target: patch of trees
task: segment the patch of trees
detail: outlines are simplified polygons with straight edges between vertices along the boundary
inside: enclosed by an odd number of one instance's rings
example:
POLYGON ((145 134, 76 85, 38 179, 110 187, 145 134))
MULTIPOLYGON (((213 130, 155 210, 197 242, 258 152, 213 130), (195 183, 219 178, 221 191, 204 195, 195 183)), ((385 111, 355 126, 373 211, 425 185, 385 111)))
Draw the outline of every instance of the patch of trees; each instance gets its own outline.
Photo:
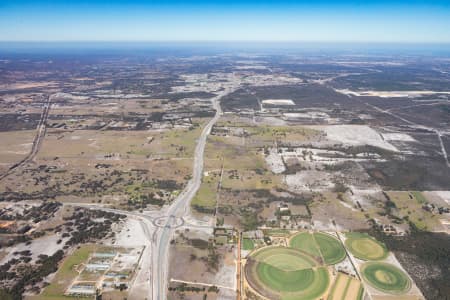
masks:
POLYGON ((30 237, 26 235, 16 235, 18 236, 14 236, 0 242, 0 249, 4 246, 9 247, 19 243, 27 242, 31 240, 31 237, 30 237))
POLYGON ((72 224, 75 226, 75 230, 71 230, 71 238, 66 243, 66 245, 75 245, 88 242, 92 242, 104 238, 112 232, 111 227, 112 224, 126 218, 126 215, 112 213, 99 210, 89 210, 82 208, 77 208, 73 215, 64 219, 72 222, 68 222, 65 224, 72 224), (94 220, 102 218, 105 220, 99 221, 94 220))
POLYGON ((258 220, 257 215, 255 212, 247 210, 241 210, 241 214, 240 223, 243 228, 244 231, 247 231, 256 230, 260 223, 258 220))
POLYGON ((215 271, 217 271, 219 267, 220 254, 217 251, 213 242, 209 242, 208 247, 208 251, 207 264, 209 268, 215 271))
POLYGON ((196 292, 194 293, 207 292, 205 291, 217 293, 219 292, 219 288, 216 286, 210 286, 207 290, 206 287, 198 287, 190 286, 185 283, 183 283, 175 287, 169 287, 169 291, 186 292, 196 292))
MULTIPOLYGON (((33 223, 37 223, 42 221, 47 220, 60 208, 62 204, 58 202, 49 201, 45 202, 38 206, 30 206, 30 208, 24 209, 22 213, 15 213, 13 214, 8 211, 9 210, 3 209, 0 210, 0 219, 5 220, 13 220, 18 221, 16 220, 32 221, 33 223)), ((29 230, 23 229, 25 232, 29 230)))
POLYGON ((1 299, 12 299, 14 300, 23 298, 23 294, 26 286, 34 286, 42 281, 48 275, 57 271, 58 267, 58 263, 62 260, 64 254, 63 250, 59 250, 51 256, 41 255, 35 265, 26 265, 29 267, 20 268, 20 271, 14 272, 8 272, 12 265, 11 261, 1 266, 0 265, 2 280, 6 279, 10 276, 16 280, 12 287, 0 289, 1 299))
POLYGON ((348 190, 350 189, 342 182, 336 182, 333 188, 333 191, 336 193, 344 193, 348 190))
POLYGON ((215 212, 215 208, 207 207, 199 205, 195 205, 195 204, 191 206, 197 211, 201 213, 208 214, 214 214, 215 212))
MULTIPOLYGON (((253 194, 254 197, 261 198, 265 198, 267 199, 267 203, 273 202, 277 202, 279 201, 293 204, 294 205, 306 205, 310 204, 313 200, 313 196, 309 194, 304 193, 300 194, 297 194, 289 193, 293 196, 289 197, 280 197, 273 194, 267 189, 259 189, 257 190, 252 190, 253 194)), ((288 192, 281 189, 280 189, 276 191, 279 192, 288 192)))
POLYGON ((210 242, 200 239, 189 239, 188 241, 193 247, 201 249, 208 249, 209 243, 210 242))

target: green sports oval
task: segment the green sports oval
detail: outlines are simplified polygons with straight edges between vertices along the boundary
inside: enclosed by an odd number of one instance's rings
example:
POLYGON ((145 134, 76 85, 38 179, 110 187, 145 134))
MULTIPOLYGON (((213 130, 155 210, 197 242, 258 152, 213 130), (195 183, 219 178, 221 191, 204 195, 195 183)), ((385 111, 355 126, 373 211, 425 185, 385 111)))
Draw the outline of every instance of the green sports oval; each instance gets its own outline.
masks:
POLYGON ((361 268, 361 272, 364 279, 367 283, 376 289, 387 293, 394 294, 402 294, 408 291, 411 287, 411 283, 407 275, 400 269, 392 264, 376 262, 366 262, 361 268))

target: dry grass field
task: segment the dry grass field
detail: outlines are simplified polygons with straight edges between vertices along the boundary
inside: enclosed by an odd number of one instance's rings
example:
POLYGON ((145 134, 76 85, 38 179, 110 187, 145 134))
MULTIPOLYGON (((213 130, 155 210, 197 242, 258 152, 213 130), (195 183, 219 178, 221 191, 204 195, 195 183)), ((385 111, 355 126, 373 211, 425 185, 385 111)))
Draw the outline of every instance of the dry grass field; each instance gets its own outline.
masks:
POLYGON ((33 140, 35 136, 36 132, 35 130, 23 130, 21 131, 12 131, 0 132, 0 173, 4 172, 11 166, 22 159, 30 152, 32 145, 33 140))
MULTIPOLYGON (((192 160, 196 138, 200 133, 202 125, 206 119, 194 119, 192 128, 180 128, 168 130, 134 131, 48 129, 47 134, 35 159, 0 182, 0 192, 20 191, 20 194, 8 195, 20 200, 39 197, 39 195, 49 196, 61 201, 78 202, 106 202, 116 205, 138 202, 161 205, 174 198, 179 190, 183 187, 192 171, 192 160)), ((15 146, 17 152, 8 156, 7 152, 12 150, 0 147, 0 151, 7 153, 2 158, 7 166, 19 158, 19 151, 33 136, 32 130, 19 133, 4 133, 5 139, 15 146)))
POLYGON ((407 218, 411 222, 418 228, 422 230, 426 230, 430 231, 437 230, 441 230, 442 226, 439 220, 439 216, 435 215, 430 212, 423 209, 422 207, 425 203, 426 200, 423 195, 419 192, 395 191, 388 191, 386 193, 393 202, 394 202, 399 213, 401 218, 407 218))

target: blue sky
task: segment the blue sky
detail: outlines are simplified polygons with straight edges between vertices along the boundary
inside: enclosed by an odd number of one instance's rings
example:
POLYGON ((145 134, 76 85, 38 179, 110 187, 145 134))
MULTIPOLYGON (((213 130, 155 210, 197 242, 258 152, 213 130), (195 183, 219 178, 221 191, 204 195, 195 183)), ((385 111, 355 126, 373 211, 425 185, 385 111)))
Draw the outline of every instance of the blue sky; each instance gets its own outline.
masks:
POLYGON ((144 1, 134 0, 105 1, 101 0, 59 1, 8 1, 0 0, 0 41, 299 41, 322 42, 381 42, 422 43, 450 43, 450 1, 402 1, 398 0, 384 1, 328 1, 324 0, 310 1, 233 1, 144 1))

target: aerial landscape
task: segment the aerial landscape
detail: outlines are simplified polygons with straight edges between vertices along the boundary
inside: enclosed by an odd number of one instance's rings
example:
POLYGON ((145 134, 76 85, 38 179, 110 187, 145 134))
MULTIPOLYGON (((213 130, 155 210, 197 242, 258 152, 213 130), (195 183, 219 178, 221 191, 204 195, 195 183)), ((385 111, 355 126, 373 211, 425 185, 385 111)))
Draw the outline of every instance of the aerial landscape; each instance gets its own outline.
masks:
MULTIPOLYGON (((171 36, 165 41, 143 41, 115 39, 72 36, 60 28, 23 29, 27 21, 15 23, 14 17, 35 7, 26 1, 21 5, 3 4, 0 25, 16 25, 19 39, 0 29, 0 299, 112 299, 184 299, 381 300, 450 299, 450 35, 439 43, 418 38, 410 42, 385 40, 342 42, 290 42, 288 36, 266 42, 255 32, 256 38, 248 40, 246 29, 232 41, 208 40, 194 34, 186 40, 171 36)), ((73 6, 60 6, 63 1, 46 1, 44 7, 73 10, 73 6)), ((244 12, 255 4, 250 0, 245 6, 235 3, 244 12)), ((83 1, 75 9, 82 11, 91 5, 83 1)), ((126 9, 120 1, 108 9, 126 9)), ((205 7, 212 10, 225 7, 220 3, 205 7)), ((202 1, 197 1, 192 10, 202 10, 202 1)), ((150 8, 139 1, 138 11, 150 8)), ((65 27, 69 24, 74 16, 68 13, 65 27)), ((262 10, 273 8, 270 0, 262 10)), ((101 1, 91 8, 107 6, 101 1)), ((169 9, 183 7, 178 2, 169 9)), ((433 9, 442 8, 437 0, 433 9)))

